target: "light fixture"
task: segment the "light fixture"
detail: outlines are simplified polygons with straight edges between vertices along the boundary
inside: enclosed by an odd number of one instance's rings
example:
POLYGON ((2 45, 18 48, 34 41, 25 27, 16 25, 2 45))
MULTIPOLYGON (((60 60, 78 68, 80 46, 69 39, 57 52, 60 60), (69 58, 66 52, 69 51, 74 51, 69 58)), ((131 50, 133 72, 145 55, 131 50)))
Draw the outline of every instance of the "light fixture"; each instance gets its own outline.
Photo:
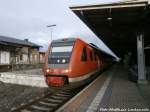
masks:
POLYGON ((50 69, 46 69, 47 74, 49 71, 50 73, 50 69))
POLYGON ((110 21, 111 19, 112 21, 111 12, 112 12, 110 7, 109 12, 109 17, 106 19, 110 21))
POLYGON ((67 61, 64 59, 63 58, 62 63, 65 63, 67 61))
POLYGON ((58 58, 57 62, 60 63, 60 60, 58 58))
POLYGON ((51 42, 52 40, 52 34, 53 30, 52 32, 53 29, 52 28, 56 26, 56 24, 51 24, 53 25, 48 25, 45 27, 50 27, 51 28, 51 42))
POLYGON ((69 70, 67 69, 63 70, 62 69, 62 73, 69 73, 69 70))
POLYGON ((108 17, 107 20, 112 20, 112 17, 108 17))

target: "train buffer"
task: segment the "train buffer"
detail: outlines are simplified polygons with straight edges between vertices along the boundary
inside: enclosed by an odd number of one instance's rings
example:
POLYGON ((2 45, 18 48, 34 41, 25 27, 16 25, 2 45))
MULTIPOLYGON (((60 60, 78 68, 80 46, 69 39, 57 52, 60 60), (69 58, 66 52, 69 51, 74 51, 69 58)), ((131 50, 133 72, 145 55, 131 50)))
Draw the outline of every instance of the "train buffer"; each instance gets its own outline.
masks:
POLYGON ((82 91, 73 98, 56 111, 59 112, 110 112, 119 112, 121 111, 126 112, 131 111, 129 112, 134 112, 138 111, 140 112, 144 111, 145 112, 149 112, 150 110, 150 84, 146 85, 139 85, 136 83, 129 80, 128 75, 129 74, 128 70, 121 65, 117 64, 119 65, 115 65, 111 68, 98 77, 96 80, 89 85, 82 91))

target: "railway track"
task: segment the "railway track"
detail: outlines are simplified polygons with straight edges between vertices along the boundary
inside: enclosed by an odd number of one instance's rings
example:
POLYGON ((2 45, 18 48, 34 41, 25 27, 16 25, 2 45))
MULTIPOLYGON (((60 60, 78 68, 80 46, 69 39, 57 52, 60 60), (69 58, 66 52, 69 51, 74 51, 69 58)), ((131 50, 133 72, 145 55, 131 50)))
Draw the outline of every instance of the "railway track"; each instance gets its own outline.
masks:
MULTIPOLYGON (((64 104, 68 101, 79 92, 86 86, 90 83, 97 77, 100 72, 98 72, 94 74, 90 79, 83 83, 79 83, 79 85, 75 85, 60 87, 51 88, 51 90, 48 94, 44 95, 41 97, 39 98, 38 96, 35 100, 31 100, 29 103, 21 105, 20 107, 14 108, 10 111, 13 112, 54 112, 64 104)), ((101 72, 102 74, 102 71, 101 72)))
POLYGON ((52 92, 48 93, 48 94, 43 96, 43 97, 35 99, 36 100, 31 100, 30 102, 12 110, 12 112, 53 112, 55 111, 60 107, 66 102, 79 92, 83 87, 83 86, 78 87, 76 86, 72 87, 66 86, 68 87, 59 88, 55 89, 57 88, 52 88, 55 90, 52 92))

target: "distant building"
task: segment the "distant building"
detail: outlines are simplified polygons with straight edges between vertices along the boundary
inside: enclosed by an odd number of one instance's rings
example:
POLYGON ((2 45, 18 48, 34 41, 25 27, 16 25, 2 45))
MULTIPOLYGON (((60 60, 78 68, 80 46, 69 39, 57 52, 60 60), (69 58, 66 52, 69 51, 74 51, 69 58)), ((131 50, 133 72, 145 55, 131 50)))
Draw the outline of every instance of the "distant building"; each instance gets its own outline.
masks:
POLYGON ((31 42, 27 39, 23 40, 13 38, 4 36, 0 36, 0 65, 10 65, 14 64, 12 65, 23 64, 33 64, 44 63, 45 54, 44 52, 42 53, 39 52, 39 48, 43 46, 41 46, 31 42))
POLYGON ((40 63, 44 63, 45 61, 45 52, 39 52, 39 57, 40 61, 39 59, 40 63))

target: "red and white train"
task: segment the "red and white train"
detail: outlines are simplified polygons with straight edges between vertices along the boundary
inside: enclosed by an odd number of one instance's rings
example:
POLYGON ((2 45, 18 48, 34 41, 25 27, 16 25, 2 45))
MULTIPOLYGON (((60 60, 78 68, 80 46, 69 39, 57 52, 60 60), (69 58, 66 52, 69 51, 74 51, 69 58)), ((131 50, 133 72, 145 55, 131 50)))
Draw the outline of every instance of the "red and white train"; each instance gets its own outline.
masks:
POLYGON ((102 57, 100 53, 97 53, 96 47, 87 43, 78 38, 67 38, 63 39, 53 40, 50 46, 49 47, 46 58, 44 69, 44 75, 48 86, 62 86, 66 84, 68 84, 85 81, 85 80, 89 78, 95 73, 102 69, 104 65, 104 62, 102 57))

